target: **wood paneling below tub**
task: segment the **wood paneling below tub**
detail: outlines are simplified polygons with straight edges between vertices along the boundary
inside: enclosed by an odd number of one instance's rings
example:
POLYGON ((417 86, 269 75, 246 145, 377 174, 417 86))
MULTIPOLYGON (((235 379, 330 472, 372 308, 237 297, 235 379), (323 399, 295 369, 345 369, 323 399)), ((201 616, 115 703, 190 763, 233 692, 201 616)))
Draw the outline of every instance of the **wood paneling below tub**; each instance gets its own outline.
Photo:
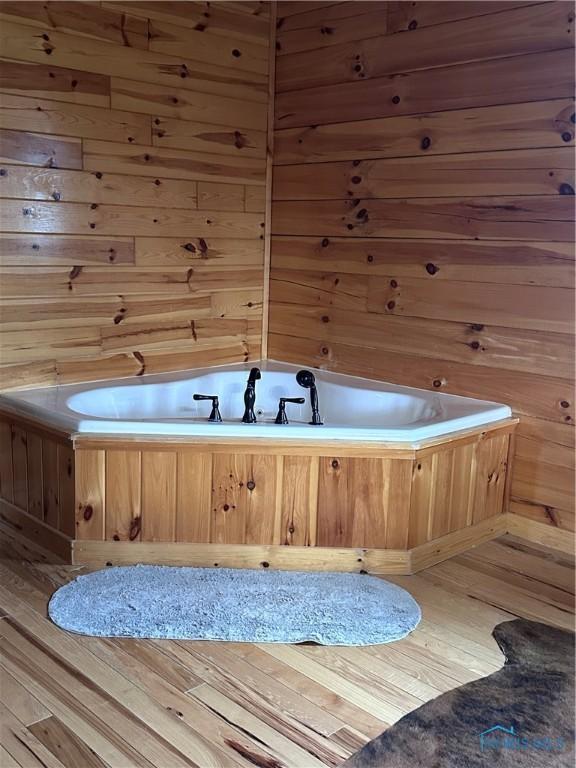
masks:
MULTIPOLYGON (((415 449, 399 444, 262 442, 256 455, 253 442, 161 440, 80 439, 74 448, 67 435, 3 412, 0 422, 0 525, 65 560, 95 564, 141 562, 252 567, 406 573, 418 570, 508 531, 512 525, 504 510, 510 487, 511 440, 517 423, 513 419, 482 429, 431 440, 426 447, 415 449)), ((538 519, 513 525, 514 532, 535 541, 548 529, 538 519)), ((546 544, 569 552, 569 544, 552 530, 545 534, 546 544)))
POLYGON ((296 452, 279 442, 273 451, 254 452, 257 446, 229 441, 216 449, 210 440, 191 445, 185 441, 144 443, 121 441, 117 450, 107 441, 89 440, 89 447, 76 446, 76 538, 80 540, 207 543, 231 545, 274 545, 405 550, 439 538, 502 513, 506 485, 509 441, 514 422, 433 441, 429 447, 415 450, 402 445, 342 444, 339 450, 315 444, 316 455, 303 443, 296 452))
MULTIPOLYGON (((269 339, 269 357, 412 386, 508 403, 521 418, 511 486, 511 513, 557 529, 569 538, 574 530, 574 158, 574 72, 573 9, 569 3, 421 2, 345 2, 329 5, 279 3, 269 339)), ((443 499, 430 519, 434 531, 442 531, 453 513, 443 499)), ((442 485, 451 475, 446 456, 435 467, 442 485)), ((423 461, 416 492, 430 469, 423 461)), ((490 493, 482 501, 487 512, 492 506, 490 493)))
POLYGON ((2 213, 0 245, 1 295, 7 306, 0 320, 0 388, 8 389, 190 368, 213 362, 241 361, 260 356, 264 277, 264 203, 268 86, 269 8, 263 4, 256 14, 214 9, 206 3, 164 5, 160 13, 154 3, 93 3, 81 8, 72 2, 0 2, 0 144, 0 206, 2 213), (124 330, 128 324, 141 321, 141 313, 124 304, 137 283, 142 306, 154 307, 138 335, 124 330), (103 268, 78 302, 75 282, 88 276, 87 267, 103 268), (201 318, 211 326, 209 332, 193 325, 201 318), (181 273, 174 283, 174 265, 181 273))

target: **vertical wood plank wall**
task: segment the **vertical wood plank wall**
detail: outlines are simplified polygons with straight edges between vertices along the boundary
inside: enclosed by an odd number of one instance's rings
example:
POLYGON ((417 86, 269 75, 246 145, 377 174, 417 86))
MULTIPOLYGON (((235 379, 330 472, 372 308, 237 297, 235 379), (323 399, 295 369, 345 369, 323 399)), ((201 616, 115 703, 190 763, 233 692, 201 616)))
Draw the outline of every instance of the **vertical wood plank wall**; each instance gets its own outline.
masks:
POLYGON ((261 339, 269 47, 268 3, 140 2, 5 2, 0 2, 0 199, 1 388, 32 386, 170 370, 259 357, 261 339))
POLYGON ((0 522, 9 529, 20 534, 64 558, 69 557, 70 543, 76 532, 75 509, 75 454, 71 442, 66 436, 3 415, 0 419, 0 522))
POLYGON ((279 2, 277 38, 269 356, 419 387, 509 403, 520 418, 511 489, 511 512, 561 529, 574 530, 573 402, 574 210, 574 4, 567 2, 375 2, 307 3, 279 2))

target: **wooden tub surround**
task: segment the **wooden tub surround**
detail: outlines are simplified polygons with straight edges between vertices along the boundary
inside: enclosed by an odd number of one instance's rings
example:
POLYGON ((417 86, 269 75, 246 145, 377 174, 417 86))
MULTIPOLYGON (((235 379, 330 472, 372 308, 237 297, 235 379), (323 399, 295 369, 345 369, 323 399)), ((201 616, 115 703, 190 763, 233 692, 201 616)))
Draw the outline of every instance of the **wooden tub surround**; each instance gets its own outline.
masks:
POLYGON ((336 570, 377 573, 412 573, 507 531, 508 460, 517 419, 508 419, 480 428, 430 440, 416 448, 406 444, 245 440, 110 438, 66 435, 6 413, 0 415, 1 438, 0 481, 0 526, 13 530, 68 562, 96 565, 144 562, 214 566, 336 570))

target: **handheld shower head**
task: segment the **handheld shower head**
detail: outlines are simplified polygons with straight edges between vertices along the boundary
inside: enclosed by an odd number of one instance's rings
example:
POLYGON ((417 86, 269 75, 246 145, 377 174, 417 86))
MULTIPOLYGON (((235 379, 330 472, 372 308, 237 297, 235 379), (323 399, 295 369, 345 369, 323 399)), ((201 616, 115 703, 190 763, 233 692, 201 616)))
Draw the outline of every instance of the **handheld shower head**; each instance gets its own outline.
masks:
POLYGON ((296 375, 297 383, 304 388, 310 389, 310 399, 312 411, 312 421, 309 423, 315 425, 320 425, 323 423, 319 412, 318 403, 318 396, 315 381, 315 376, 311 371, 305 370, 300 370, 296 375))
POLYGON ((296 375, 296 379, 298 384, 304 388, 311 389, 315 384, 315 378, 312 372, 305 370, 300 370, 296 375))

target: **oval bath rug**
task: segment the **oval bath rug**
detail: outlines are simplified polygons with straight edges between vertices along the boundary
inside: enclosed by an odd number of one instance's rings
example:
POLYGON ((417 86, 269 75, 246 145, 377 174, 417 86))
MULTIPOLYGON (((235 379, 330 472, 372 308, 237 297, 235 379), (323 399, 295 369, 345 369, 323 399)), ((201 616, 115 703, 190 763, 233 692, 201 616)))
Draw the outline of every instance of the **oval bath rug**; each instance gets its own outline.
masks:
POLYGON ((59 589, 51 598, 48 611, 53 622, 62 628, 77 633, 95 636, 283 643, 315 642, 326 645, 359 646, 386 643, 403 638, 419 624, 421 613, 418 604, 404 589, 376 577, 349 573, 252 570, 137 565, 122 567, 112 567, 79 577, 59 589))

